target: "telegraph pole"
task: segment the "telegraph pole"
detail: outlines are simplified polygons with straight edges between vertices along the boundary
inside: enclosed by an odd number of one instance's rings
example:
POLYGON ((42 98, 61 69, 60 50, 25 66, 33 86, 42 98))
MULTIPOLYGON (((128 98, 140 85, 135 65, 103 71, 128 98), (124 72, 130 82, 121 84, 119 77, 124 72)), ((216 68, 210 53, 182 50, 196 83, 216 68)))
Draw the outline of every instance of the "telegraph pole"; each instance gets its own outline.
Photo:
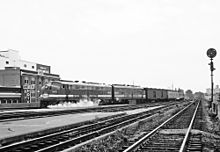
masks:
POLYGON ((213 71, 215 70, 214 66, 213 59, 216 55, 217 53, 215 49, 213 48, 211 48, 207 50, 207 56, 210 58, 211 62, 209 63, 210 67, 211 75, 211 101, 209 107, 210 109, 213 101, 213 85, 214 87, 213 78, 213 71))

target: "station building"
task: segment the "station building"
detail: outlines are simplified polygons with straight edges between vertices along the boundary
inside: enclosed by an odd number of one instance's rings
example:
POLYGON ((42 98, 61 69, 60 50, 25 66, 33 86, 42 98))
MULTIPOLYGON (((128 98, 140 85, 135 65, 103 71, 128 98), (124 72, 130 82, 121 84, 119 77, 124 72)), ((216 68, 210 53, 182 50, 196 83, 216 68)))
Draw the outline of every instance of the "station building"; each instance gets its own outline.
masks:
POLYGON ((31 62, 23 60, 20 59, 19 52, 15 50, 8 50, 6 51, 0 51, 0 108, 14 108, 39 107, 40 105, 40 101, 39 97, 41 94, 41 89, 42 85, 54 80, 60 80, 60 76, 56 74, 51 74, 51 67, 47 65, 31 62))

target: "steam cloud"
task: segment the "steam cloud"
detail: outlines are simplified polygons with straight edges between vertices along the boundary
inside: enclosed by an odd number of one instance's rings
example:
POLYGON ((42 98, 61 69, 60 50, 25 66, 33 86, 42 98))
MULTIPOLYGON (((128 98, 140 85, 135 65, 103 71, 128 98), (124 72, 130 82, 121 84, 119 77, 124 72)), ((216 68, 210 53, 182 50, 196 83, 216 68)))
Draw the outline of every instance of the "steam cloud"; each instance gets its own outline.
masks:
POLYGON ((48 105, 47 107, 52 109, 59 108, 65 108, 80 107, 85 107, 98 106, 100 101, 99 99, 95 101, 93 101, 85 99, 80 99, 80 101, 76 103, 70 102, 65 102, 54 105, 48 105))

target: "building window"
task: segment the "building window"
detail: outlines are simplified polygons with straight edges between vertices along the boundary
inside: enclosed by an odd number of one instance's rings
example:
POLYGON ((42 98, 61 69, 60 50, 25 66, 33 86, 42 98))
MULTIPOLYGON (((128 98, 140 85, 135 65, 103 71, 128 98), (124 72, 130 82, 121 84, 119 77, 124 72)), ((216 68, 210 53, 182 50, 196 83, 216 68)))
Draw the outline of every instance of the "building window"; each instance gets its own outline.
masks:
POLYGON ((31 92, 31 97, 35 97, 35 92, 31 92))
POLYGON ((24 80, 24 83, 27 84, 28 84, 28 80, 24 80))
POLYGON ((31 80, 31 84, 35 84, 35 78, 32 77, 31 80))
POLYGON ((6 61, 6 64, 9 64, 9 61, 6 61))
POLYGON ((153 97, 156 98, 156 91, 153 91, 153 97))
POLYGON ((6 104, 7 102, 6 98, 5 100, 4 98, 1 102, 2 104, 6 104))
POLYGON ((9 99, 7 101, 8 104, 11 104, 11 101, 13 100, 9 99))
POLYGON ((24 63, 24 67, 27 67, 26 63, 25 65, 24 63))
POLYGON ((42 81, 40 77, 38 80, 38 84, 41 85, 42 83, 42 81))
POLYGON ((24 83, 27 84, 28 84, 28 77, 25 77, 24 79, 24 83))
POLYGON ((34 66, 32 66, 32 69, 34 69, 34 66))

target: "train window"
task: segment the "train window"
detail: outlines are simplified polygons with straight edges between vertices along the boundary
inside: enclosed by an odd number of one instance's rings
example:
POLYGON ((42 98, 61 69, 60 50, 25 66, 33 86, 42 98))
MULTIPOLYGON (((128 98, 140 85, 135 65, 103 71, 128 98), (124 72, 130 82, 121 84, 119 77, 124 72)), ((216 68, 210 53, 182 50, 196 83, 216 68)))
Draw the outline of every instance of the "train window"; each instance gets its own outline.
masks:
POLYGON ((65 88, 65 85, 63 85, 63 88, 65 88))
POLYGON ((25 65, 24 63, 24 67, 27 67, 26 63, 25 65))
POLYGON ((9 64, 9 61, 6 61, 6 64, 9 64))
POLYGON ((34 66, 32 66, 32 69, 34 69, 34 66))
POLYGON ((51 82, 51 85, 59 87, 60 85, 60 83, 55 82, 51 82))

